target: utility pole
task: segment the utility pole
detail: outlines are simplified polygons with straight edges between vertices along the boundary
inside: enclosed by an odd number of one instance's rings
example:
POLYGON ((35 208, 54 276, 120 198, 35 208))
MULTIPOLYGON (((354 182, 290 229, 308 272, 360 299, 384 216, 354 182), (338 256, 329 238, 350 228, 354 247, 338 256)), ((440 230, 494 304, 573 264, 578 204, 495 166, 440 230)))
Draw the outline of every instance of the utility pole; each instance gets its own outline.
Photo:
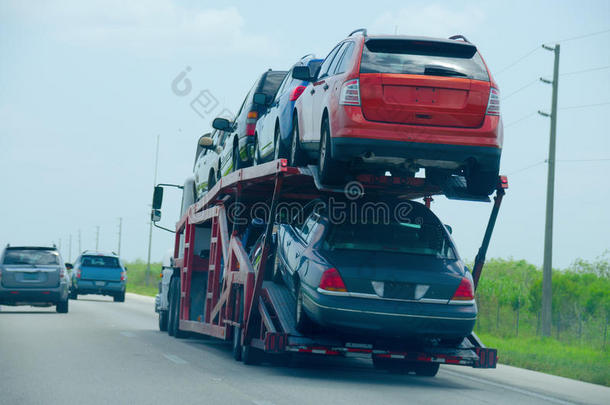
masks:
POLYGON ((100 226, 98 226, 100 225, 96 226, 96 251, 99 250, 99 234, 100 226))
POLYGON ((121 245, 122 227, 122 217, 120 217, 119 220, 118 240, 118 254, 120 257, 121 251, 121 245))
POLYGON ((550 117, 550 136, 548 160, 547 194, 546 199, 546 212, 543 267, 542 300, 542 335, 547 337, 551 336, 552 318, 552 263, 553 229, 554 191, 555 175, 556 135, 557 113, 558 85, 558 73, 559 67, 560 45, 557 44, 553 47, 542 45, 545 50, 554 51, 554 69, 552 82, 540 77, 540 80, 545 83, 552 84, 552 109, 550 115, 546 113, 539 111, 540 115, 550 117))
POLYGON ((81 229, 79 229, 78 232, 78 254, 80 255, 82 252, 81 235, 81 229))
MULTIPOLYGON (((145 283, 147 287, 149 284, 151 268, 150 267, 151 255, 152 233, 152 225, 153 227, 152 216, 149 223, 149 232, 148 251, 148 255, 146 271, 145 276, 145 283)), ((157 180, 158 159, 159 151, 159 145, 160 135, 157 136, 156 150, 155 159, 154 178, 153 187, 156 186, 157 180)))
POLYGON ((71 256, 72 254, 72 234, 69 234, 69 238, 68 261, 71 262, 72 262, 71 256))

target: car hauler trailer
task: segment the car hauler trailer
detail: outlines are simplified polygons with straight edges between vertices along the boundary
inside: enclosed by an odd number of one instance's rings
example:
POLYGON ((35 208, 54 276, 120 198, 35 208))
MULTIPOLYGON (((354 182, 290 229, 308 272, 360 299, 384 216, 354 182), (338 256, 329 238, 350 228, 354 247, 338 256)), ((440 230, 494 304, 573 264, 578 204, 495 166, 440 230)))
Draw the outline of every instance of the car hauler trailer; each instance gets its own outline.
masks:
MULTIPOLYGON (((463 365, 478 368, 496 368, 497 350, 485 347, 474 332, 457 345, 449 347, 441 344, 414 345, 409 342, 382 342, 373 337, 345 338, 328 333, 303 334, 297 331, 294 311, 294 298, 286 287, 271 281, 267 264, 275 220, 267 220, 260 259, 253 263, 242 242, 254 213, 267 209, 267 218, 275 218, 279 203, 300 203, 345 192, 345 188, 331 188, 320 184, 315 167, 289 167, 285 158, 264 164, 236 171, 224 177, 199 201, 191 205, 176 225, 174 253, 174 270, 169 289, 168 331, 171 336, 185 337, 190 333, 211 336, 232 342, 234 359, 250 364, 261 362, 268 356, 294 353, 371 358, 376 365, 401 364, 422 375, 435 375, 439 364, 463 365)), ((451 199, 490 201, 486 198, 468 196, 463 178, 456 176, 450 177, 442 187, 428 183, 425 178, 360 175, 356 179, 363 192, 372 197, 398 196, 408 199, 423 198, 429 208, 433 195, 444 195, 451 199)), ((486 253, 505 190, 509 186, 505 177, 500 177, 487 227, 472 271, 475 290, 482 272, 486 253)), ((163 190, 157 186, 153 200, 153 217, 159 217, 163 190)))

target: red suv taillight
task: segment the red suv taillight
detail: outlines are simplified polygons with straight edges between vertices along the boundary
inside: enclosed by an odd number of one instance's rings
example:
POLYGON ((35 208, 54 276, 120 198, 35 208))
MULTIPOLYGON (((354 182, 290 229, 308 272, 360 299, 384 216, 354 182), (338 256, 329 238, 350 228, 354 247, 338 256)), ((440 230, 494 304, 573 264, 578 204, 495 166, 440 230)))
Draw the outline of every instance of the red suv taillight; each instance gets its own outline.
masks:
POLYGON ((125 271, 122 271, 120 277, 120 281, 125 281, 126 273, 125 271))
POLYGON ((306 88, 306 86, 304 86, 300 85, 300 86, 295 87, 292 91, 289 97, 289 101, 293 101, 297 100, 304 91, 306 88))
POLYGON ((81 277, 81 270, 82 269, 78 268, 74 271, 76 271, 76 278, 80 279, 81 277))
POLYGON ((256 123, 258 118, 258 114, 257 111, 250 111, 247 116, 246 123, 246 135, 249 136, 253 136, 255 133, 256 123))
POLYGON ((360 99, 359 84, 359 79, 352 79, 343 83, 340 94, 339 105, 348 105, 359 106, 361 103, 360 99))
POLYGON ((63 269, 60 269, 60 271, 59 275, 60 279, 63 279, 65 276, 65 269, 61 268, 63 269))
POLYGON ((345 285, 338 271, 334 268, 330 268, 323 273, 319 284, 319 288, 324 290, 338 292, 347 292, 345 285))
POLYGON ((451 300, 454 301, 472 301, 474 298, 474 291, 472 283, 467 277, 463 277, 460 283, 451 300))
POLYGON ((487 115, 500 115, 500 93, 498 89, 491 87, 489 97, 488 104, 486 112, 487 115))

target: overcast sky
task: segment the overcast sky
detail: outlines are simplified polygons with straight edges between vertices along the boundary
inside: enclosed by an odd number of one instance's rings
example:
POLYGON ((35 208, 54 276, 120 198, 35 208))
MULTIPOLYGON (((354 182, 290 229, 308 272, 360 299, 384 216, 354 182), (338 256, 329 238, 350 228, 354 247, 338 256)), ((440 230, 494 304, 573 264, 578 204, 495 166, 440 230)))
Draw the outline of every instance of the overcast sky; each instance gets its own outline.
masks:
MULTIPOLYGON (((236 111, 256 78, 267 68, 287 69, 302 55, 313 52, 322 58, 354 28, 368 27, 370 33, 394 33, 445 37, 460 32, 477 45, 501 88, 505 138, 501 171, 509 176, 510 185, 488 256, 522 258, 541 265, 542 259, 549 122, 535 112, 550 109, 551 88, 535 79, 552 76, 553 54, 539 47, 562 39, 560 64, 554 266, 563 268, 579 257, 591 260, 610 247, 610 226, 608 174, 610 170, 610 135, 607 124, 610 111, 610 1, 566 2, 413 1, 287 2, 228 2, 151 0, 115 1, 71 1, 1 1, 0 9, 0 244, 45 244, 62 241, 63 255, 68 257, 68 240, 72 234, 72 258, 76 257, 80 229, 83 249, 95 247, 96 226, 100 227, 99 249, 117 250, 118 218, 123 217, 122 255, 129 260, 146 257, 156 138, 160 135, 158 182, 180 183, 191 173, 197 137, 210 129, 211 118, 225 109, 236 111), (188 67, 191 90, 181 97, 172 92, 171 82, 188 67), (219 103, 200 98, 208 111, 195 111, 190 104, 207 89, 219 103)), ((438 216, 454 228, 454 236, 463 257, 474 259, 492 205, 450 201, 441 196, 433 203, 438 216)), ((159 260, 172 244, 170 233, 154 229, 152 260, 159 260)), ((179 196, 168 191, 163 213, 163 224, 170 226, 177 220, 179 196)))

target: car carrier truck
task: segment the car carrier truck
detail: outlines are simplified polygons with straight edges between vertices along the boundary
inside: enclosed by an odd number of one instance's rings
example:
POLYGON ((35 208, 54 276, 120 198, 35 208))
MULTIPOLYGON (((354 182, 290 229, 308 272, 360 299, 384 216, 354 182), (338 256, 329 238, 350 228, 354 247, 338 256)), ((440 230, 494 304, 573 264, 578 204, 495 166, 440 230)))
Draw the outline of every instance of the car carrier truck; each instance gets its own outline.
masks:
MULTIPOLYGON (((408 341, 382 341, 372 336, 347 339, 330 331, 307 334, 297 330, 294 310, 294 298, 285 286, 273 281, 267 261, 273 248, 274 224, 279 204, 300 203, 345 192, 344 187, 329 187, 320 183, 315 166, 289 167, 285 159, 278 159, 261 165, 238 170, 221 178, 210 191, 198 201, 194 201, 191 181, 182 186, 184 192, 181 216, 175 227, 173 267, 164 273, 165 297, 157 300, 156 309, 167 316, 167 324, 159 326, 178 339, 194 334, 211 336, 231 343, 234 358, 247 364, 256 364, 277 357, 286 357, 292 354, 326 356, 363 357, 372 359, 376 367, 392 370, 410 371, 419 375, 435 376, 441 363, 479 368, 496 368, 497 350, 485 346, 474 332, 460 342, 452 345, 434 344, 424 345, 408 341), (253 260, 243 243, 258 206, 267 208, 268 218, 261 235, 263 253, 253 260), (167 303, 164 308, 159 302, 167 303)), ((369 197, 382 199, 389 195, 407 199, 423 198, 429 208, 434 195, 444 195, 450 199, 490 201, 488 197, 468 195, 464 179, 454 175, 441 186, 430 183, 424 178, 387 176, 361 175, 354 178, 369 197)), ((508 185, 506 177, 499 176, 490 215, 472 271, 475 290, 482 272, 485 257, 502 200, 508 185)), ((154 189, 152 216, 153 222, 160 219, 164 186, 174 186, 161 184, 154 189)))

